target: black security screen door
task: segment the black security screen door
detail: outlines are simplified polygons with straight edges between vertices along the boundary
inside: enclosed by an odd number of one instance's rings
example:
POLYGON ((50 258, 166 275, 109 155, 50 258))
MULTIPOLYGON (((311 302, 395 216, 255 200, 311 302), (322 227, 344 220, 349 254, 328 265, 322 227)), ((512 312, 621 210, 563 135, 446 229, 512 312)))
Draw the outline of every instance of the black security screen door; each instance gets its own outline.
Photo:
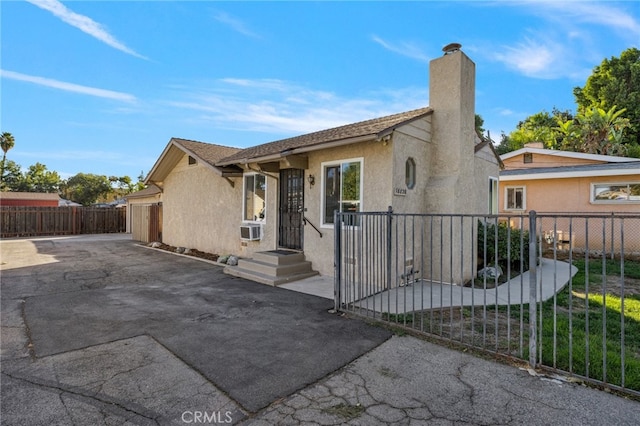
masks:
POLYGON ((303 220, 304 204, 304 169, 284 169, 280 171, 280 184, 279 231, 278 244, 280 248, 286 248, 296 250, 302 250, 303 246, 303 228, 304 224, 303 220))

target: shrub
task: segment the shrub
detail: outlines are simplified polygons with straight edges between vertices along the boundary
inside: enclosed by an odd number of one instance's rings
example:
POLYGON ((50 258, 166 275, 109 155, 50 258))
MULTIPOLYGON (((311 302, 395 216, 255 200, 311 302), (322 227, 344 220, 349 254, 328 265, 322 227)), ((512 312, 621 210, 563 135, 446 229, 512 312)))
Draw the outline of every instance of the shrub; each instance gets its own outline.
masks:
POLYGON ((523 272, 529 269, 529 231, 509 227, 507 223, 502 223, 496 224, 479 221, 478 226, 478 233, 477 246, 479 259, 485 260, 485 248, 486 250, 486 265, 493 265, 497 264, 506 271, 507 267, 523 272), (522 268, 519 266, 522 260, 522 268), (496 239, 497 241, 497 253, 496 250, 496 239))

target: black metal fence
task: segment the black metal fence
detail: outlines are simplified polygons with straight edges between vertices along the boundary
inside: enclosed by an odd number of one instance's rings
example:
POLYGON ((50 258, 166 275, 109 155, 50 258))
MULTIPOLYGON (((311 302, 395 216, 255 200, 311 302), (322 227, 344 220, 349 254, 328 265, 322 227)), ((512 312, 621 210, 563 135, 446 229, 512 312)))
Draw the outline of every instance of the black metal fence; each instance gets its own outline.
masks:
POLYGON ((0 210, 0 238, 36 236, 65 235, 126 232, 126 208, 80 207, 24 207, 2 206, 0 210))
POLYGON ((531 213, 527 216, 445 215, 398 214, 389 212, 336 213, 335 246, 335 277, 336 309, 420 332, 465 346, 524 360, 533 368, 547 368, 576 378, 640 396, 640 215, 552 215, 531 213))

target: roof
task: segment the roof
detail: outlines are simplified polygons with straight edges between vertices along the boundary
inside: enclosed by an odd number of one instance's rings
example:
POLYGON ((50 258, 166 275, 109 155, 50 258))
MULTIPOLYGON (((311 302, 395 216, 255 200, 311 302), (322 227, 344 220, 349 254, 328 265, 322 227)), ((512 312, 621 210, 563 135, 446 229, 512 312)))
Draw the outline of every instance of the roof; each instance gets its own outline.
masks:
POLYGON ((608 163, 627 162, 631 162, 638 161, 638 159, 628 157, 624 157, 608 155, 591 154, 568 151, 564 151, 539 148, 527 147, 501 155, 502 160, 506 160, 513 157, 527 153, 546 155, 577 159, 586 160, 599 161, 608 163))
POLYGON ((240 149, 231 147, 177 138, 172 138, 169 142, 149 173, 145 181, 146 185, 155 182, 162 182, 179 161, 186 154, 191 156, 221 176, 225 176, 241 175, 241 170, 234 167, 222 167, 215 165, 219 160, 240 151, 240 149))
POLYGON ((632 159, 632 161, 607 163, 576 165, 572 166, 550 167, 533 168, 525 169, 504 170, 500 172, 500 181, 542 179, 570 178, 577 177, 619 176, 632 175, 640 175, 640 160, 636 159, 632 159))
POLYGON ((25 192, 14 192, 8 191, 6 192, 0 192, 0 199, 25 200, 37 200, 58 201, 60 198, 57 193, 47 193, 25 192))
POLYGON ((270 160, 293 154, 318 150, 332 146, 344 145, 386 136, 399 126, 431 114, 433 110, 429 107, 418 109, 341 126, 267 143, 241 150, 220 160, 216 165, 245 164, 251 162, 270 160))
POLYGON ((134 198, 140 198, 152 196, 161 193, 162 191, 159 187, 153 184, 152 184, 147 187, 143 189, 129 194, 125 196, 125 199, 134 198))
POLYGON ((493 142, 490 138, 483 135, 476 129, 476 142, 474 148, 474 152, 476 153, 480 151, 484 148, 488 146, 491 152, 496 159, 496 160, 501 171, 505 168, 505 167, 501 157, 497 152, 494 146, 493 142))

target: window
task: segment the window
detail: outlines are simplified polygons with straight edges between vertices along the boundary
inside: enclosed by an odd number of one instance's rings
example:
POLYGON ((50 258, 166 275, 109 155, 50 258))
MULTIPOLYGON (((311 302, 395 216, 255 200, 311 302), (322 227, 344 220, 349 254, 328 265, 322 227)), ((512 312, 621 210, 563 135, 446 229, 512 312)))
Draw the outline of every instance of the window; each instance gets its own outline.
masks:
POLYGON ((507 187, 505 190, 505 210, 526 210, 525 197, 525 187, 507 187))
POLYGON ((498 214, 498 179, 493 177, 489 177, 489 207, 488 212, 493 215, 498 214))
POLYGON ((640 203, 640 182, 630 182, 626 183, 622 182, 620 183, 615 183, 591 184, 591 202, 596 203, 618 204, 631 203, 640 203))
POLYGON ((191 156, 188 156, 188 163, 189 165, 193 165, 197 164, 197 162, 195 158, 191 156))
POLYGON ((408 189, 412 189, 415 187, 416 179, 416 164, 414 159, 411 157, 407 159, 405 167, 405 182, 408 189))
POLYGON ((531 153, 524 153, 523 156, 523 163, 533 163, 533 154, 531 153))
POLYGON ((361 211, 362 203, 361 195, 362 169, 362 159, 354 159, 322 164, 323 174, 322 225, 334 224, 334 211, 337 210, 341 212, 357 212, 361 211))
POLYGON ((266 197, 266 179, 264 175, 254 174, 244 175, 244 187, 243 210, 243 220, 248 221, 264 221, 265 217, 266 197))

